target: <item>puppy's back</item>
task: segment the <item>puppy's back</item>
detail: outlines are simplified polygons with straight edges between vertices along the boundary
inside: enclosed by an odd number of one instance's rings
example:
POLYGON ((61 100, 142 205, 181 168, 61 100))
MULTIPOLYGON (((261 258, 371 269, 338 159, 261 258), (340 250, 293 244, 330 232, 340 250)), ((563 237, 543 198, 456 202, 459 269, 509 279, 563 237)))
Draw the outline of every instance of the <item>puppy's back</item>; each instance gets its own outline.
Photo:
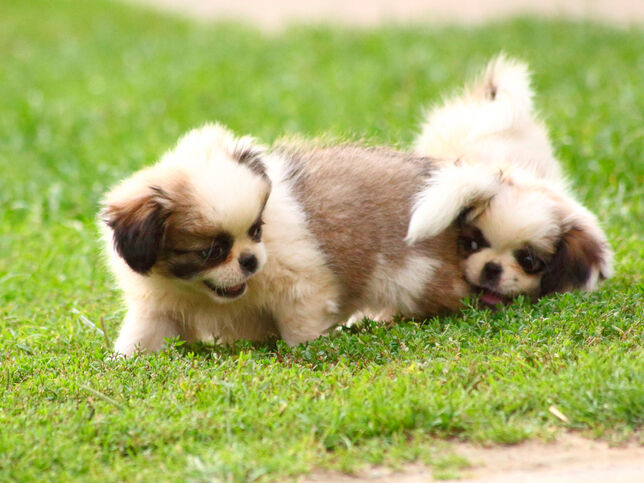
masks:
POLYGON ((372 276, 379 266, 402 267, 413 250, 404 243, 415 195, 421 190, 434 167, 434 162, 429 158, 382 148, 365 148, 354 144, 329 147, 296 147, 282 146, 277 149, 278 154, 286 160, 288 179, 295 196, 305 212, 308 229, 313 233, 326 257, 330 267, 344 286, 345 300, 360 300, 372 276))

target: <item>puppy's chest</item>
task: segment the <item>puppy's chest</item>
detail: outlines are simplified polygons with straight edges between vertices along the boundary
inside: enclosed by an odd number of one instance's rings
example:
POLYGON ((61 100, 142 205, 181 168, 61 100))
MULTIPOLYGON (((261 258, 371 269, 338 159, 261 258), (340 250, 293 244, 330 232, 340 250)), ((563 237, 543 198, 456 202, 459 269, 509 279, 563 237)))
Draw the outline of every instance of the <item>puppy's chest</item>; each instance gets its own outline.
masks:
POLYGON ((202 306, 192 312, 192 326, 207 338, 221 339, 225 341, 234 340, 241 338, 251 340, 264 340, 277 334, 273 317, 271 311, 267 310, 257 298, 249 293, 244 298, 249 297, 245 300, 241 299, 237 302, 230 304, 211 306, 202 306))

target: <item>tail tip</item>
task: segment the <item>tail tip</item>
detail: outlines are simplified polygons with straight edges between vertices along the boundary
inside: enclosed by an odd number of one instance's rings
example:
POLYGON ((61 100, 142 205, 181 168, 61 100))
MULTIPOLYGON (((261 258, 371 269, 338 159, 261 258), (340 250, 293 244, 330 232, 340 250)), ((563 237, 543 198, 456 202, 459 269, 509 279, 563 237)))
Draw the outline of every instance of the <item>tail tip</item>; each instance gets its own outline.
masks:
POLYGON ((502 53, 495 57, 488 63, 486 68, 482 77, 482 84, 485 98, 494 101, 502 90, 513 95, 519 95, 530 99, 532 96, 530 74, 527 64, 517 59, 511 58, 502 53))

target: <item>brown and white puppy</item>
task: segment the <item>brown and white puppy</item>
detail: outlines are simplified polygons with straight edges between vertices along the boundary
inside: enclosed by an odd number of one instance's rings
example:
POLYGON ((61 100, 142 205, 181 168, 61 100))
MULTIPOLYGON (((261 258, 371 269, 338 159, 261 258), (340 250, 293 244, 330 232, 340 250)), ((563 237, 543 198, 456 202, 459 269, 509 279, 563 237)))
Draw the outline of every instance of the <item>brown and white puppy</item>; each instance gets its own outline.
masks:
POLYGON ((357 311, 382 312, 422 317, 456 309, 470 288, 462 279, 462 261, 456 254, 457 229, 449 227, 424 242, 409 245, 404 241, 414 201, 434 166, 432 159, 391 150, 348 145, 327 147, 286 144, 267 151, 248 137, 238 138, 219 125, 209 125, 189 133, 156 164, 121 182, 105 197, 101 216, 111 266, 129 307, 114 350, 127 356, 138 350, 158 351, 166 338, 178 336, 186 341, 282 338, 291 345, 316 338, 357 311))
POLYGON ((606 238, 595 217, 573 198, 552 150, 546 128, 537 118, 533 110, 529 74, 525 65, 500 56, 489 64, 484 74, 465 90, 464 94, 448 101, 429 112, 416 143, 416 152, 440 158, 441 168, 428 179, 427 187, 417 198, 407 236, 410 245, 434 236, 452 225, 459 228, 458 249, 463 257, 465 278, 474 290, 481 291, 481 301, 489 305, 497 305, 523 293, 533 299, 554 292, 594 289, 600 280, 612 275, 612 255, 606 238))

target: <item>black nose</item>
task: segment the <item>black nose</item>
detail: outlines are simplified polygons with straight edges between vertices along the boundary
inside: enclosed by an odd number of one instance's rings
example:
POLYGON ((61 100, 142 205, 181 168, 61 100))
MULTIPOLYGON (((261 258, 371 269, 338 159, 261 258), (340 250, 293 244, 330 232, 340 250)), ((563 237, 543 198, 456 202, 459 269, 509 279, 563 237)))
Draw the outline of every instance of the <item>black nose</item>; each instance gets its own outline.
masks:
POLYGON ((498 281, 503 269, 501 265, 497 263, 491 262, 487 262, 484 266, 482 270, 481 278, 483 283, 492 283, 498 281))
POLYGON ((255 255, 245 253, 240 255, 239 259, 239 263, 245 273, 249 274, 254 273, 257 269, 258 263, 257 259, 255 255))

